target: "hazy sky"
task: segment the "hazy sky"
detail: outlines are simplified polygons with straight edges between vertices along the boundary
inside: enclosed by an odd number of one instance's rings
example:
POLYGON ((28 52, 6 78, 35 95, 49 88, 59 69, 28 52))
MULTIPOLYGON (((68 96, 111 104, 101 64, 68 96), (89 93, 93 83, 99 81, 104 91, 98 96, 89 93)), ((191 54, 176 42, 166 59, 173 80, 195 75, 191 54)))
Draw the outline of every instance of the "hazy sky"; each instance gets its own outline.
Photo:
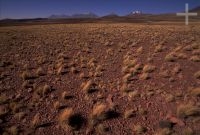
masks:
POLYGON ((68 14, 68 15, 76 13, 83 13, 92 12, 97 14, 98 15, 105 15, 113 12, 120 15, 124 15, 136 10, 139 10, 146 13, 164 13, 184 11, 184 9, 185 3, 189 3, 189 7, 192 8, 199 6, 200 6, 200 0, 0 0, 0 19, 7 18, 30 18, 43 17, 47 17, 53 14, 68 14))

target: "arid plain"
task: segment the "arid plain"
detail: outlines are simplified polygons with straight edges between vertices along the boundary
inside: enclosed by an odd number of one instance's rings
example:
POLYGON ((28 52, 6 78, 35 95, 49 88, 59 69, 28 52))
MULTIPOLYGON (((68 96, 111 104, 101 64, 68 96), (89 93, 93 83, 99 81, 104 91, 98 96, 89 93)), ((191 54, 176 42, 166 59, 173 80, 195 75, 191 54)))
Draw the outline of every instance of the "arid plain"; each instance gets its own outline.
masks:
POLYGON ((188 27, 182 23, 143 24, 129 23, 83 23, 81 24, 59 24, 18 26, 0 27, 0 132, 4 135, 31 134, 42 135, 105 135, 133 135, 137 134, 152 135, 200 135, 200 30, 200 23, 191 23, 188 27))

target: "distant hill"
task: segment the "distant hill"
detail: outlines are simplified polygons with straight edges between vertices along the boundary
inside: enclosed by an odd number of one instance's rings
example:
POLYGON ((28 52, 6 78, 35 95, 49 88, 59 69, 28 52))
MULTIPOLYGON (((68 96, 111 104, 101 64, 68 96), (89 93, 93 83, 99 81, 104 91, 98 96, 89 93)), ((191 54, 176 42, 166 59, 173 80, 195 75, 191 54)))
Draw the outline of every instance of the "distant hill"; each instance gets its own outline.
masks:
POLYGON ((200 6, 197 7, 192 9, 191 8, 190 12, 195 12, 199 14, 200 16, 200 6))
POLYGON ((87 13, 83 14, 79 14, 67 15, 52 15, 47 18, 51 19, 61 19, 74 18, 98 18, 98 16, 96 14, 92 13, 87 13))
MULTIPOLYGON (((24 19, 6 19, 0 20, 0 26, 19 25, 23 25, 42 24, 46 24, 65 23, 86 23, 105 22, 110 22, 137 23, 147 23, 167 21, 168 22, 183 22, 185 21, 185 17, 183 16, 177 16, 176 13, 153 14, 151 14, 144 13, 141 11, 134 11, 124 16, 120 16, 114 13, 109 14, 102 17, 100 17, 93 13, 88 13, 82 14, 84 13, 69 15, 52 15, 46 18, 42 18, 24 19)), ((199 22, 200 18, 200 6, 197 7, 192 9, 189 12, 198 13, 198 16, 190 16, 189 19, 192 22, 199 22)), ((181 11, 179 12, 183 12, 185 11, 181 11)))
POLYGON ((118 18, 120 16, 115 13, 111 13, 111 14, 106 15, 100 18, 118 18))

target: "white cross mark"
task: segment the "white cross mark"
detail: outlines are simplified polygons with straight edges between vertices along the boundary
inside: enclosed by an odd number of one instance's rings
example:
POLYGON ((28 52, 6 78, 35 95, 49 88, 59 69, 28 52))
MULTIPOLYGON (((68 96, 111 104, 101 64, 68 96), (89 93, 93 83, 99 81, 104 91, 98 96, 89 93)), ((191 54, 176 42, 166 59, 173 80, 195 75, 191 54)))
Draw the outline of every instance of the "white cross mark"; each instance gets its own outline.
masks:
POLYGON ((185 5, 185 13, 177 13, 177 16, 185 16, 185 25, 188 25, 189 23, 189 16, 196 16, 199 14, 195 13, 189 13, 189 7, 187 2, 185 5))

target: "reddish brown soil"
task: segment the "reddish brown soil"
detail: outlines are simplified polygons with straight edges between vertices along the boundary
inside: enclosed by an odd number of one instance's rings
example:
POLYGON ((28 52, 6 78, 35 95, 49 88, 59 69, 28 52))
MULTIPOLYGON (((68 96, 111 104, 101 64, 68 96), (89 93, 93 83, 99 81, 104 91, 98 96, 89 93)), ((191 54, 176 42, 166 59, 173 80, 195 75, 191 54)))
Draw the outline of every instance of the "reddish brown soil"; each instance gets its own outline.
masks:
POLYGON ((0 80, 0 92, 1 96, 0 111, 0 132, 6 134, 14 134, 11 132, 16 132, 20 134, 55 135, 67 135, 76 134, 85 135, 89 130, 91 134, 126 135, 136 134, 133 125, 142 125, 147 131, 140 133, 150 135, 157 134, 161 134, 162 128, 160 121, 167 121, 172 123, 173 127, 168 127, 172 134, 182 135, 187 129, 197 135, 200 133, 200 110, 199 97, 195 95, 190 95, 190 90, 194 88, 200 87, 200 80, 193 75, 200 70, 200 44, 200 25, 198 24, 187 26, 182 25, 178 26, 172 24, 162 25, 114 24, 56 24, 52 25, 23 26, 3 27, 0 28, 0 71, 1 75, 0 80), (98 103, 104 103, 115 108, 115 116, 111 116, 112 118, 101 121, 100 123, 109 129, 107 132, 99 133, 97 125, 93 128, 90 127, 90 117, 93 106, 98 103), (82 120, 77 120, 78 123, 82 123, 78 131, 63 128, 58 121, 60 113, 67 108, 73 108, 74 112, 81 116, 82 120), (121 70, 126 66, 123 61, 128 53, 130 59, 135 59, 141 68, 136 74, 132 75, 128 82, 124 82, 123 78, 126 74, 121 70), (197 108, 197 112, 195 116, 181 117, 177 116, 177 107, 181 104, 187 104, 189 103, 197 108), (81 84, 89 80, 92 80, 95 84, 96 91, 88 94, 82 90, 81 84), (127 83, 130 91, 137 91, 139 96, 134 97, 134 100, 129 100, 128 93, 123 92, 122 87, 123 83, 127 83), (146 80, 140 78, 144 74, 142 68, 146 65, 151 65, 155 66, 155 70, 147 74, 151 77, 146 80), (23 87, 24 81, 21 74, 26 71, 33 76, 26 81, 31 81, 30 88, 23 87), (42 96, 37 96, 37 89, 46 84, 50 86, 51 90, 42 96), (134 117, 124 119, 124 112, 130 109, 135 109, 134 117), (175 61, 171 62, 166 60, 165 56, 172 52, 176 55, 175 61), (59 60, 64 67, 64 74, 57 74, 58 69, 56 66, 59 60), (38 128, 33 128, 34 117, 37 113, 39 117, 38 128), (65 90, 72 98, 65 100, 61 96, 65 90), (103 70, 102 70, 99 76, 95 76, 96 69, 99 64, 103 70), (36 72, 38 68, 42 68, 45 75, 37 76, 36 72), (174 99, 166 102, 166 98, 170 93, 174 99), (159 45, 163 47, 161 51, 155 52, 155 48, 159 45), (58 109, 53 106, 58 101, 62 107, 58 109), (26 113, 22 119, 17 117, 20 112, 26 113), (82 79, 80 76, 83 72, 87 77, 82 79), (162 72, 167 71, 167 76, 163 77, 162 72), (184 54, 184 58, 176 56, 179 54, 184 54), (190 59, 193 56, 197 57, 196 61, 190 59), (77 73, 71 71, 72 67, 76 69, 77 73), (137 51, 139 47, 143 47, 141 52, 137 51), (175 72, 177 67, 181 69, 179 72, 175 72), (12 130, 13 126, 20 131, 12 130), (191 50, 185 50, 187 46, 191 50), (2 100, 3 96, 6 100, 2 100))

